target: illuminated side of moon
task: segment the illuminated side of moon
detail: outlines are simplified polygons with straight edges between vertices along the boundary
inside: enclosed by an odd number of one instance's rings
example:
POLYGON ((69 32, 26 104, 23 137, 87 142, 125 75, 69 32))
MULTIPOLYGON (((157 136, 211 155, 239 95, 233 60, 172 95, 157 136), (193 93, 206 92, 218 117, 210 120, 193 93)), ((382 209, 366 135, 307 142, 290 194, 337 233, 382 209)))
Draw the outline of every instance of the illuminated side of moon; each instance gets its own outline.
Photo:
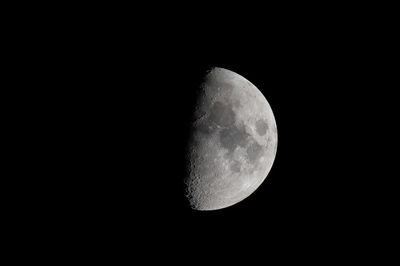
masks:
POLYGON ((189 142, 188 163, 188 174, 185 180, 187 198, 192 208, 198 210, 216 210, 233 205, 243 200, 255 191, 267 177, 275 158, 277 147, 277 129, 275 119, 271 108, 265 97, 256 87, 243 77, 231 71, 221 68, 214 68, 207 74, 201 87, 201 92, 197 100, 196 110, 194 116, 193 128, 189 142))

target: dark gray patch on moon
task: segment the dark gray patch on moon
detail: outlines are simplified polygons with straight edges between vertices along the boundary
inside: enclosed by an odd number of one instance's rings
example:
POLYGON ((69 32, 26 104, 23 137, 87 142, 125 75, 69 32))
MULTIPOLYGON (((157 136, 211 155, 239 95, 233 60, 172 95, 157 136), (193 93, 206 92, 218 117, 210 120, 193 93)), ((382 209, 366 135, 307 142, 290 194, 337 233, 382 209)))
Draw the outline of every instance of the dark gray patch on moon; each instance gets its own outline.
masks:
POLYGON ((264 122, 264 121, 260 119, 261 120, 256 121, 256 125, 255 123, 257 133, 261 136, 265 135, 268 129, 268 124, 264 122))
POLYGON ((256 161, 261 157, 263 150, 262 151, 262 146, 257 143, 258 142, 253 142, 247 149, 247 156, 250 161, 250 162, 254 163, 256 161))
POLYGON ((214 124, 209 122, 210 121, 206 121, 202 123, 201 123, 196 126, 196 128, 200 133, 208 135, 208 134, 212 134, 217 128, 218 127, 214 124))
POLYGON ((235 121, 235 114, 230 105, 225 104, 221 102, 215 102, 212 107, 210 111, 210 117, 209 119, 218 125, 226 127, 232 125, 235 121))
POLYGON ((239 128, 235 126, 231 126, 222 130, 220 133, 220 140, 222 147, 227 149, 230 153, 234 151, 235 150, 237 146, 245 147, 247 143, 247 139, 249 135, 246 131, 244 127, 239 128))

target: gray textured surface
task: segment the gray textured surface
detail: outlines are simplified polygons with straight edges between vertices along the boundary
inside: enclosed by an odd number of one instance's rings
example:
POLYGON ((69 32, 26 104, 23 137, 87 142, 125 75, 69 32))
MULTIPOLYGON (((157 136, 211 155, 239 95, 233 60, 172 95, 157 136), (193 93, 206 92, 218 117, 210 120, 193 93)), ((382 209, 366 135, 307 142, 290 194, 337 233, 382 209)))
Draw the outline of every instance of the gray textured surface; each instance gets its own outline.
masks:
POLYGON ((202 210, 215 210, 230 206, 244 199, 254 192, 264 180, 270 171, 275 157, 277 146, 277 130, 275 120, 270 106, 265 98, 257 88, 243 77, 231 71, 220 68, 214 68, 208 73, 202 86, 202 92, 198 99, 192 135, 189 145, 189 172, 185 181, 188 199, 193 209, 202 210))

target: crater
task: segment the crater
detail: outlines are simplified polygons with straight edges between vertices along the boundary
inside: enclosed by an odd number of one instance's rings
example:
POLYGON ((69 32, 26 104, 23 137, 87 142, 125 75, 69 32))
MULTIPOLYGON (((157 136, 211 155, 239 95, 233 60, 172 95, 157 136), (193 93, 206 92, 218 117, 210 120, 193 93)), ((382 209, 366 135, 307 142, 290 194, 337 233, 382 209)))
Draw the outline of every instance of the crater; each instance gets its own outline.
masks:
POLYGON ((263 152, 262 148, 263 147, 256 142, 254 142, 247 148, 246 153, 247 151, 247 156, 250 161, 254 163, 256 161, 261 157, 263 152))
POLYGON ((270 136, 268 136, 266 146, 268 149, 272 144, 272 137, 270 136))
POLYGON ((223 148, 227 148, 229 152, 233 152, 237 146, 245 147, 247 143, 247 139, 249 135, 246 131, 244 127, 239 128, 235 126, 231 126, 231 127, 223 129, 220 133, 220 142, 223 148))
POLYGON ((241 168, 241 163, 239 161, 235 160, 230 166, 230 169, 234 172, 240 172, 241 168))
POLYGON ((255 124, 257 133, 261 136, 265 135, 268 129, 268 124, 261 119, 255 122, 257 123, 255 124))
POLYGON ((232 125, 235 121, 235 114, 233 110, 231 105, 225 104, 221 102, 215 102, 212 107, 210 111, 210 115, 209 120, 219 125, 225 127, 232 125))
POLYGON ((234 107, 238 108, 242 107, 242 106, 239 100, 235 100, 234 103, 234 107))
POLYGON ((234 86, 235 85, 231 84, 233 83, 225 80, 222 80, 214 79, 212 82, 211 86, 215 88, 219 88, 225 90, 233 90, 234 86))

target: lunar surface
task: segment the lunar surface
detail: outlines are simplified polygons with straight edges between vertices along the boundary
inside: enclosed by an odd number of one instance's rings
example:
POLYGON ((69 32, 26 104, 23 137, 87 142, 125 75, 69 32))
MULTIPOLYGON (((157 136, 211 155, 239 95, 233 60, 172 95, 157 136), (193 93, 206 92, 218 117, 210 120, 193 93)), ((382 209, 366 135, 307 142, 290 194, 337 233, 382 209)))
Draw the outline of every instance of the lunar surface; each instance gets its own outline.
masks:
POLYGON ((221 68, 213 68, 205 77, 200 89, 193 121, 191 137, 188 144, 188 173, 185 179, 186 195, 192 209, 199 210, 216 210, 233 205, 243 200, 255 191, 267 177, 275 158, 277 147, 277 129, 275 119, 270 106, 263 94, 251 83, 243 77, 229 70, 221 68))

